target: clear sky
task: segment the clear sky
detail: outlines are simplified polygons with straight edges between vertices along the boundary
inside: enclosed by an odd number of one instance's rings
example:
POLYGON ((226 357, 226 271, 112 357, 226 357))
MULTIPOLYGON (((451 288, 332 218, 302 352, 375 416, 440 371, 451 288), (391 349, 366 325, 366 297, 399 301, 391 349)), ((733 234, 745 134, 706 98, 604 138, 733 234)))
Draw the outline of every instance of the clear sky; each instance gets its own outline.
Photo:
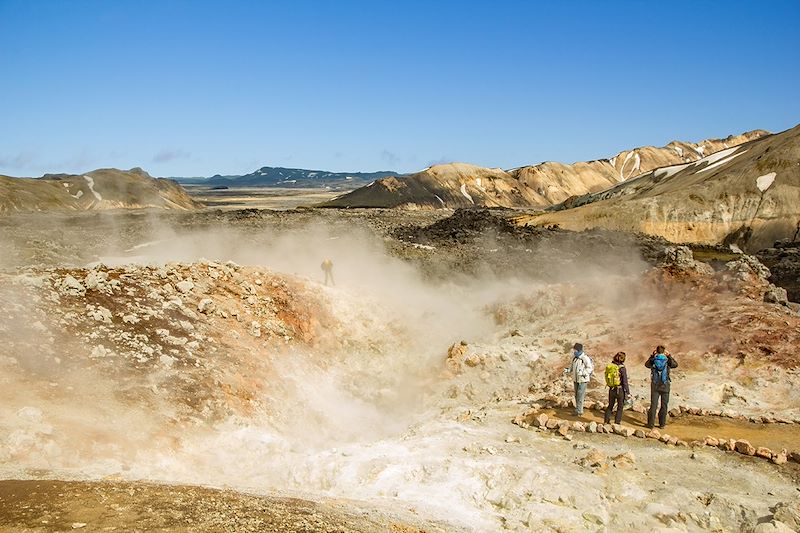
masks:
POLYGON ((200 176, 247 173, 261 166, 283 166, 341 171, 416 170, 442 160, 508 168, 550 160, 567 162, 608 157, 621 150, 643 145, 662 145, 674 139, 693 141, 761 128, 779 132, 800 122, 800 1, 428 1, 153 1, 0 0, 0 174, 34 177, 46 172, 82 172, 101 167, 142 167, 157 176, 200 176))

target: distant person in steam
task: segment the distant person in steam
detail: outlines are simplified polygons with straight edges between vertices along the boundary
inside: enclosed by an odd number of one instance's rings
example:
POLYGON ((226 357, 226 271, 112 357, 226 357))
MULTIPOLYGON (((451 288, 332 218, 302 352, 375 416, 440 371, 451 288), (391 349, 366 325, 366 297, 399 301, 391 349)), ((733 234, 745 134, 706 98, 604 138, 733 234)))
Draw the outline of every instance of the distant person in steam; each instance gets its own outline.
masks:
POLYGON ((321 268, 325 274, 325 280, 324 282, 326 286, 330 283, 331 285, 335 285, 332 271, 333 265, 332 261, 327 258, 321 263, 321 268))
POLYGON ((569 367, 564 369, 564 373, 571 376, 574 384, 575 400, 575 410, 574 414, 579 416, 583 415, 584 407, 584 401, 591 376, 594 369, 592 360, 583 350, 583 346, 580 342, 573 345, 573 356, 569 367))

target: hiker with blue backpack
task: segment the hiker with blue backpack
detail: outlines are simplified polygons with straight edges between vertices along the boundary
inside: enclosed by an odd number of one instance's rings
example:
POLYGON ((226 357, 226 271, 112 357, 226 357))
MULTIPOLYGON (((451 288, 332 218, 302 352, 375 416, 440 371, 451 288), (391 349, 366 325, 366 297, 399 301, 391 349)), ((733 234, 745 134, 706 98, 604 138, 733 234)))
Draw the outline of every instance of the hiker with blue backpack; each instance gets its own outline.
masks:
POLYGON ((658 409, 658 420, 660 428, 664 428, 666 424, 670 391, 670 369, 678 367, 678 363, 666 350, 664 346, 659 345, 645 363, 645 366, 651 370, 651 402, 648 414, 648 419, 647 428, 654 428, 656 413, 658 409))
POLYGON ((609 389, 608 396, 608 404, 605 412, 604 419, 605 424, 609 423, 616 403, 615 424, 621 424, 625 400, 630 397, 630 392, 626 368, 624 364, 626 357, 625 352, 617 352, 613 357, 612 362, 607 365, 605 371, 605 381, 609 389))
POLYGON ((579 416, 583 415, 584 409, 584 401, 591 376, 594 369, 593 363, 591 359, 583 350, 583 346, 580 342, 573 345, 573 356, 569 367, 564 369, 564 373, 571 376, 574 384, 575 400, 575 410, 574 414, 579 416))

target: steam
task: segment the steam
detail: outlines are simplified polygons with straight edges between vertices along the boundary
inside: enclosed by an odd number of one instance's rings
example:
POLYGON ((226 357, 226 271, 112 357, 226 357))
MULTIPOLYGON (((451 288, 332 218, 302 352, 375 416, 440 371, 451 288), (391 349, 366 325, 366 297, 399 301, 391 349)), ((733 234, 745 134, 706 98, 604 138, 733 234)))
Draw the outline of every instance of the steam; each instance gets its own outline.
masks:
MULTIPOLYGON (((30 353, 14 353, 0 398, 5 408, 0 419, 0 467, 5 475, 23 475, 26 468, 47 469, 60 477, 95 478, 107 475, 240 487, 251 490, 300 490, 364 498, 401 496, 424 501, 407 483, 427 483, 440 497, 443 508, 454 509, 468 496, 454 491, 453 481, 420 474, 410 463, 425 465, 438 455, 452 453, 460 431, 454 421, 441 422, 442 398, 451 382, 441 377, 448 346, 463 339, 472 344, 495 345, 510 326, 496 323, 492 308, 523 298, 543 300, 556 291, 572 293, 572 302, 550 310, 553 316, 563 316, 577 300, 609 313, 630 314, 650 300, 643 293, 631 298, 631 290, 647 267, 634 249, 618 245, 611 256, 601 245, 579 247, 549 245, 531 249, 510 249, 494 236, 486 236, 479 247, 513 266, 506 272, 484 267, 465 277, 458 265, 442 263, 433 279, 411 264, 389 254, 385 241, 359 226, 310 224, 281 230, 279 225, 187 228, 147 213, 131 219, 102 213, 91 219, 114 238, 103 243, 85 243, 89 250, 101 251, 83 265, 164 265, 171 262, 230 261, 293 276, 313 290, 342 327, 322 333, 338 340, 341 349, 319 353, 312 349, 288 348, 285 353, 240 353, 258 362, 244 378, 261 382, 263 408, 248 414, 239 412, 219 422, 186 422, 165 393, 161 370, 142 376, 109 373, 92 361, 87 352, 44 338, 30 353), (150 384, 153 394, 119 394, 133 382, 150 384), (331 259, 336 286, 324 286, 323 259, 331 259)), ((525 353, 511 379, 486 377, 486 391, 511 386, 526 390, 525 353)), ((36 302, 17 301, 15 316, 57 321, 63 317, 39 316, 36 302)), ((18 333, 2 332, 31 342, 36 332, 23 328, 18 333)), ((474 480, 463 479, 459 490, 473 490, 474 480)), ((465 511, 464 520, 478 523, 479 517, 465 511)), ((535 324, 536 318, 522 316, 519 323, 535 324)), ((244 370, 232 366, 225 371, 237 375, 244 370)))

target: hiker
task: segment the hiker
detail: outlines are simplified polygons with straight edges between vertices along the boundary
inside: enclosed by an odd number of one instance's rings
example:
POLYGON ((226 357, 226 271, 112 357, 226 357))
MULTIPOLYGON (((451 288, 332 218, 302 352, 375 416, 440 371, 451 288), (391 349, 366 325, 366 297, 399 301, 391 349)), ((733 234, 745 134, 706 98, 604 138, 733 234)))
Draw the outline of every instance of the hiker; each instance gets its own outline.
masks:
POLYGON ((608 405, 605 412, 604 423, 609 424, 612 412, 616 403, 615 423, 620 424, 622 420, 622 416, 626 399, 630 397, 630 393, 627 372, 624 364, 626 357, 625 352, 619 351, 613 357, 612 362, 607 365, 605 371, 605 378, 606 384, 609 388, 608 395, 608 405))
POLYGON ((325 285, 327 286, 330 279, 331 286, 335 284, 332 272, 333 264, 330 259, 327 258, 322 262, 321 267, 325 274, 325 285))
POLYGON ((594 369, 591 358, 583 352, 583 345, 576 342, 573 346, 573 357, 570 366, 564 369, 564 374, 570 374, 574 383, 575 403, 575 410, 574 414, 579 416, 583 415, 583 406, 588 384, 594 369))
POLYGON ((658 424, 660 428, 664 428, 667 420, 670 389, 670 369, 678 367, 677 361, 666 350, 664 346, 658 345, 645 363, 645 366, 651 370, 651 403, 649 408, 647 428, 654 428, 656 412, 658 410, 658 424))

